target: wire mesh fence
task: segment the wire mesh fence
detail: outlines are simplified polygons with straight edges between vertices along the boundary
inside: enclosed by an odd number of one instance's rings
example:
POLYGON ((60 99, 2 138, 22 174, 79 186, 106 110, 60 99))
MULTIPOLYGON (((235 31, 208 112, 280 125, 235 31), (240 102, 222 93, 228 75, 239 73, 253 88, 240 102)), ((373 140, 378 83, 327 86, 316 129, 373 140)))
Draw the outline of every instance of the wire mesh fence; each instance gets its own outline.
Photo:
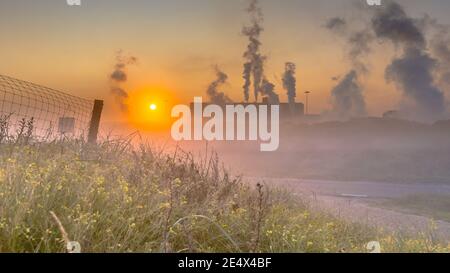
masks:
POLYGON ((2 132, 0 134, 13 134, 23 129, 24 125, 31 125, 33 137, 40 139, 54 138, 59 136, 78 137, 86 137, 88 133, 90 124, 94 101, 81 98, 64 93, 56 90, 6 76, 0 75, 0 125, 2 132))

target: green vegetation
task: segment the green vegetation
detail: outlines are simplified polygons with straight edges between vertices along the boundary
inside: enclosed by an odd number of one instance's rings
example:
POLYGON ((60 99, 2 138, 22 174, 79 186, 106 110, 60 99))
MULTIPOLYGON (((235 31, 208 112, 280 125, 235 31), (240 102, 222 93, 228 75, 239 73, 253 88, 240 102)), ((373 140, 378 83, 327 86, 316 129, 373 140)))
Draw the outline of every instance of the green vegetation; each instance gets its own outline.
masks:
POLYGON ((170 154, 158 152, 144 145, 134 149, 125 141, 107 141, 94 146, 86 144, 82 141, 66 140, 47 142, 33 142, 28 138, 5 138, 0 145, 0 252, 65 252, 65 239, 79 242, 83 252, 340 252, 367 252, 365 246, 369 241, 378 240, 384 252, 448 252, 450 248, 439 244, 426 236, 411 238, 383 233, 364 226, 349 224, 326 214, 310 210, 308 204, 286 192, 261 185, 251 188, 238 178, 230 175, 220 167, 218 158, 214 155, 196 162, 191 155, 178 150, 170 154), (57 216, 52 218, 51 211, 57 216))

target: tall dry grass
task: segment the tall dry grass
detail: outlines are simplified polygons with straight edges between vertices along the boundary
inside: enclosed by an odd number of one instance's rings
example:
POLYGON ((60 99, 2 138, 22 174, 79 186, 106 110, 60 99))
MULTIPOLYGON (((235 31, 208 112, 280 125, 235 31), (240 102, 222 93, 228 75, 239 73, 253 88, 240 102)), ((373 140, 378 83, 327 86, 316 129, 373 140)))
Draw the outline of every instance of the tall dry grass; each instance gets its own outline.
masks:
POLYGON ((365 252, 368 241, 379 240, 383 251, 447 252, 449 248, 433 241, 431 236, 404 237, 382 233, 364 226, 344 222, 325 213, 311 211, 306 202, 282 190, 269 189, 265 184, 252 188, 239 178, 230 174, 221 167, 218 157, 213 154, 197 162, 192 155, 179 150, 169 154, 153 149, 145 144, 133 149, 128 140, 106 140, 97 145, 90 145, 81 140, 56 140, 36 143, 27 132, 33 124, 26 121, 23 129, 14 136, 6 135, 0 138, 0 252, 65 252, 68 239, 81 243, 81 252, 365 252))

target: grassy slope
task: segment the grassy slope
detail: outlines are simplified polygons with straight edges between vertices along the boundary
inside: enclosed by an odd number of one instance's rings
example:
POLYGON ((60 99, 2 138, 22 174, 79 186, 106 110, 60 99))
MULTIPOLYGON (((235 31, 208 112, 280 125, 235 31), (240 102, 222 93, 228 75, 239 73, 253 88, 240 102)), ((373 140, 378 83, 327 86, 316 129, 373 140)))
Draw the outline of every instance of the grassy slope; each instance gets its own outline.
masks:
POLYGON ((440 246, 426 237, 408 238, 378 232, 367 227, 347 223, 323 213, 309 211, 307 204, 285 192, 265 187, 250 189, 242 182, 219 169, 218 159, 214 156, 199 163, 194 162, 191 156, 180 152, 170 155, 157 153, 146 147, 133 151, 119 142, 109 142, 94 147, 75 142, 56 142, 28 145, 0 144, 0 252, 64 252, 64 242, 60 231, 49 211, 54 211, 61 221, 70 239, 80 242, 83 252, 303 252, 364 252, 366 243, 373 240, 380 240, 383 251, 449 251, 449 247, 440 246))

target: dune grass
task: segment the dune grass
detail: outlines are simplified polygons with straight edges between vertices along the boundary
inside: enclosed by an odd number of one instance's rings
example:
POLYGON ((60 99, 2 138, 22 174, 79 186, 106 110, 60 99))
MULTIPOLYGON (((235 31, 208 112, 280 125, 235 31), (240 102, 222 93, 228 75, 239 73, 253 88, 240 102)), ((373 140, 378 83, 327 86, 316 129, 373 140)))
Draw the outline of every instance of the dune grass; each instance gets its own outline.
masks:
POLYGON ((346 223, 327 214, 310 210, 308 204, 287 192, 262 185, 252 188, 239 178, 231 175, 222 168, 216 154, 197 161, 191 155, 180 150, 169 154, 158 152, 144 145, 134 149, 125 141, 106 141, 97 145, 89 145, 82 141, 64 140, 47 142, 15 141, 10 139, 0 143, 0 252, 66 252, 66 240, 79 242, 82 252, 367 252, 366 245, 369 241, 379 240, 384 252, 448 252, 450 248, 433 241, 431 236, 406 237, 380 232, 365 226, 346 223), (51 212, 61 221, 56 221, 51 212), (62 234, 60 225, 67 234, 62 234))

